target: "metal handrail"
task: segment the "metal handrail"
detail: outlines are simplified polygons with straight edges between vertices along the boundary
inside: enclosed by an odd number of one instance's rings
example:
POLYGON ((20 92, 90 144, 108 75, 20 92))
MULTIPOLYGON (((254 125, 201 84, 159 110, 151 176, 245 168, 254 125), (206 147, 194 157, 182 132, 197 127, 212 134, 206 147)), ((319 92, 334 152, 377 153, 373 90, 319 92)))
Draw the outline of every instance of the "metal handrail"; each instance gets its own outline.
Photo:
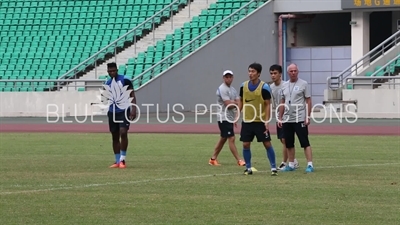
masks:
MULTIPOLYGON (((155 70, 157 66, 160 66, 160 69, 163 68, 162 64, 166 65, 171 66, 176 63, 183 58, 186 57, 183 52, 186 48, 196 46, 199 42, 200 44, 199 48, 202 44, 200 43, 204 40, 203 37, 208 41, 214 38, 210 34, 214 29, 223 28, 226 21, 231 20, 230 23, 235 23, 233 18, 240 12, 244 9, 246 9, 254 2, 264 2, 263 0, 252 0, 219 22, 202 33, 198 36, 187 43, 163 59, 132 79, 133 82, 144 76, 145 74, 149 72, 153 75, 155 70), (180 57, 174 62, 175 59, 174 56, 178 55, 178 53, 180 57)), ((268 0, 264 3, 270 2, 272 0, 268 0)), ((141 84, 139 88, 145 84, 141 84)), ((150 76, 153 78, 156 76, 150 76)), ((247 12, 246 10, 246 15, 248 15, 247 12)), ((235 22, 242 20, 240 19, 235 22)), ((191 52, 189 50, 189 55, 191 52)), ((259 6, 255 7, 258 8, 259 6)))
POLYGON ((371 76, 371 77, 375 76, 380 72, 383 70, 387 69, 393 62, 400 58, 400 55, 397 55, 396 57, 391 60, 383 66, 374 72, 371 76))
POLYGON ((346 86, 350 85, 357 86, 361 86, 365 87, 366 86, 370 86, 372 90, 373 88, 374 90, 374 85, 389 86, 393 86, 395 90, 396 88, 396 86, 400 86, 400 82, 397 82, 395 81, 398 80, 400 81, 400 76, 387 76, 379 78, 370 76, 366 77, 367 76, 359 76, 357 77, 353 76, 351 77, 346 79, 344 85, 346 86), (360 82, 354 83, 354 80, 365 80, 365 82, 360 82))
POLYGON ((400 43, 400 30, 399 30, 377 46, 364 55, 363 57, 348 67, 336 76, 334 76, 328 77, 328 87, 332 89, 339 88, 342 86, 343 82, 348 76, 353 75, 357 76, 360 69, 365 68, 365 66, 369 66, 375 59, 382 55, 390 49, 400 43), (338 80, 334 82, 331 81, 334 80, 338 80), (389 46, 391 48, 386 48, 389 46))
MULTIPOLYGON (((8 79, 6 80, 0 80, 0 83, 4 83, 8 84, 13 83, 12 87, 16 87, 16 83, 30 83, 30 85, 28 86, 23 86, 26 87, 35 87, 34 83, 47 83, 45 86, 41 86, 44 88, 50 89, 54 90, 55 87, 57 92, 64 88, 69 89, 68 86, 65 86, 65 83, 72 83, 74 84, 70 86, 77 87, 86 87, 84 88, 92 87, 96 87, 101 88, 104 83, 104 81, 103 80, 95 79, 8 79), (94 84, 86 84, 86 82, 97 83, 98 83, 98 85, 94 84), (52 83, 54 87, 50 87, 48 83, 52 83), (81 85, 77 84, 79 83, 84 83, 81 85)), ((6 86, 4 87, 8 87, 10 86, 6 86)))
MULTIPOLYGON (((158 12, 140 24, 123 35, 117 39, 88 58, 73 68, 66 72, 66 73, 59 77, 59 79, 63 79, 72 73, 81 71, 82 70, 93 63, 92 61, 94 61, 95 67, 97 67, 96 63, 97 60, 103 58, 101 57, 97 57, 103 53, 106 54, 111 52, 106 50, 110 48, 110 47, 114 47, 114 52, 118 46, 117 43, 122 40, 125 40, 126 37, 132 34, 134 34, 134 45, 136 45, 136 35, 137 31, 139 31, 143 30, 144 26, 148 24, 150 21, 152 24, 153 29, 154 27, 154 22, 155 18, 161 15, 167 10, 169 10, 171 14, 170 16, 172 17, 172 8, 177 2, 179 6, 180 1, 182 0, 175 0, 167 6, 162 9, 158 12), (86 65, 85 68, 79 69, 79 68, 83 66, 86 65)), ((113 53, 116 55, 116 52, 113 53)), ((190 0, 187 1, 190 2, 190 0)))
POLYGON ((104 82, 104 80, 96 79, 8 79, 4 80, 0 80, 0 83, 20 82, 22 83, 31 82, 53 82, 57 83, 68 82, 91 82, 95 81, 104 82))
MULTIPOLYGON (((344 85, 346 86, 348 85, 350 80, 358 80, 356 79, 363 80, 371 80, 371 86, 373 86, 377 80, 382 79, 389 79, 393 78, 395 79, 399 79, 400 77, 393 76, 387 77, 389 76, 381 77, 377 77, 376 75, 382 71, 386 70, 392 63, 399 59, 400 59, 400 55, 397 55, 397 56, 388 62, 380 68, 371 74, 371 76, 351 76, 350 78, 346 78, 344 85)), ((365 83, 357 83, 356 85, 365 85, 365 83)), ((354 85, 353 83, 350 83, 350 85, 354 85)), ((370 84, 368 83, 367 83, 368 85, 370 84)))

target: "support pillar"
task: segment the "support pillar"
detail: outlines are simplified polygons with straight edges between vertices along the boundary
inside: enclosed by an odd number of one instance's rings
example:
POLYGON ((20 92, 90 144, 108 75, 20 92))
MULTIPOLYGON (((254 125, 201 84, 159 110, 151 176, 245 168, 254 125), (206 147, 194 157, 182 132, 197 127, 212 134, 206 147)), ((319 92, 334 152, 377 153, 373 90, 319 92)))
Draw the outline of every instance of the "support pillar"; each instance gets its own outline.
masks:
MULTIPOLYGON (((370 51, 370 32, 369 17, 370 13, 368 12, 356 11, 352 11, 351 14, 351 18, 352 22, 356 22, 356 24, 352 24, 351 27, 351 58, 352 64, 356 63, 359 60, 367 53, 370 51)), ((359 66, 361 66, 362 68, 362 66, 361 62, 359 66)))

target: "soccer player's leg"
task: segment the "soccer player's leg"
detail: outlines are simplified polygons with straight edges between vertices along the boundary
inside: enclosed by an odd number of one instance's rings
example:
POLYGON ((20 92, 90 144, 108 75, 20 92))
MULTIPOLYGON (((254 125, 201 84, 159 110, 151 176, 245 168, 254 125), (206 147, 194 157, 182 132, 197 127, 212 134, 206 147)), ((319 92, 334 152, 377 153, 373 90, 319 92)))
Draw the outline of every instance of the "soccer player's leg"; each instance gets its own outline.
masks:
POLYGON ((308 126, 307 126, 302 122, 295 124, 295 131, 298 138, 301 146, 304 150, 305 155, 307 162, 306 172, 314 172, 314 169, 312 161, 312 151, 309 140, 308 135, 308 126))
POLYGON ((128 131, 130 126, 130 122, 128 118, 130 112, 128 110, 127 114, 123 113, 120 113, 119 116, 121 122, 119 124, 119 132, 121 140, 121 145, 120 154, 121 152, 120 159, 119 168, 126 168, 126 156, 128 145, 128 131))
POLYGON ((285 143, 285 141, 283 135, 283 128, 279 127, 276 124, 277 138, 281 141, 282 145, 282 153, 283 157, 282 161, 280 165, 277 169, 279 170, 284 168, 286 165, 288 158, 287 149, 285 143))
POLYGON ((211 157, 209 161, 209 165, 216 166, 220 166, 219 162, 218 162, 217 158, 223 147, 227 139, 227 132, 225 127, 224 126, 224 122, 227 122, 225 121, 218 121, 218 125, 220 132, 220 137, 214 148, 214 152, 212 157, 211 157))
MULTIPOLYGON (((280 127, 276 126, 277 134, 278 139, 281 141, 282 145, 282 154, 283 158, 281 163, 277 170, 279 170, 283 169, 287 165, 288 159, 288 151, 285 142, 283 127, 280 127)), ((298 168, 299 166, 299 164, 296 158, 294 158, 295 168, 298 168)))
POLYGON ((225 133, 225 136, 228 140, 229 147, 231 152, 236 160, 238 166, 245 166, 246 164, 240 157, 237 150, 235 143, 235 139, 234 124, 227 121, 224 121, 225 133))
POLYGON ((257 138, 257 142, 262 142, 266 150, 266 154, 268 159, 270 163, 271 171, 271 175, 273 176, 277 176, 276 159, 275 152, 271 142, 271 138, 270 133, 266 128, 264 123, 262 122, 258 122, 260 123, 254 123, 255 134, 257 138))
POLYGON ((254 136, 254 135, 252 123, 245 123, 243 121, 241 127, 240 140, 243 144, 243 157, 246 164, 246 168, 244 172, 244 175, 250 175, 252 174, 251 155, 251 150, 250 148, 252 140, 253 142, 254 136))
POLYGON ((120 139, 119 126, 117 122, 116 124, 116 120, 113 112, 108 112, 108 116, 109 130, 111 132, 112 138, 112 145, 115 158, 115 162, 109 167, 112 168, 117 168, 119 167, 120 157, 120 139))
POLYGON ((288 155, 289 165, 287 165, 282 169, 279 171, 285 172, 289 171, 293 171, 297 168, 295 168, 294 157, 294 153, 295 133, 295 123, 283 123, 283 129, 285 141, 286 149, 287 147, 288 155))

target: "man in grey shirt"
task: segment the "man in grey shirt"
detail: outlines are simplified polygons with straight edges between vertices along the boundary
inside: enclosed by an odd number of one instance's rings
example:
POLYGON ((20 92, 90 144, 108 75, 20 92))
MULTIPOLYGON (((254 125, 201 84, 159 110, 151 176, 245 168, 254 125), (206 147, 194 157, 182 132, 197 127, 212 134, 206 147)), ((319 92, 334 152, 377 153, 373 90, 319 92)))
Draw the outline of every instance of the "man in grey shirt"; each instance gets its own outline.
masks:
POLYGON ((236 127, 236 121, 235 121, 237 105, 239 100, 239 96, 235 88, 231 86, 233 79, 233 72, 229 70, 225 70, 223 74, 223 83, 219 87, 216 92, 217 98, 217 102, 219 106, 219 110, 217 115, 219 130, 220 128, 220 138, 215 147, 213 155, 209 161, 210 165, 218 166, 220 165, 217 158, 223 147, 228 139, 229 147, 239 166, 245 166, 245 162, 239 157, 237 149, 235 145, 235 141, 234 124, 236 127))
POLYGON ((281 90, 281 104, 279 112, 279 118, 278 125, 283 128, 286 146, 288 150, 289 165, 280 171, 295 171, 294 161, 295 149, 294 151, 295 134, 297 134, 301 146, 304 150, 307 161, 307 166, 305 171, 309 173, 314 171, 312 160, 312 151, 308 136, 308 125, 310 124, 311 104, 311 95, 308 83, 304 80, 298 78, 298 68, 296 64, 290 64, 287 69, 290 79, 289 81, 285 83, 281 90))
MULTIPOLYGON (((275 108, 275 112, 277 112, 277 107, 278 109, 281 101, 280 94, 281 90, 284 85, 285 81, 282 80, 282 67, 279 65, 273 64, 275 65, 270 66, 270 70, 269 70, 272 82, 270 86, 272 94, 272 100, 273 108, 275 108)), ((288 152, 285 143, 283 128, 279 127, 277 122, 276 124, 276 128, 277 134, 278 139, 281 141, 282 145, 283 160, 279 167, 276 169, 280 170, 283 169, 287 165, 288 157, 288 152)), ((293 167, 298 168, 299 164, 296 158, 294 160, 295 166, 293 167)))

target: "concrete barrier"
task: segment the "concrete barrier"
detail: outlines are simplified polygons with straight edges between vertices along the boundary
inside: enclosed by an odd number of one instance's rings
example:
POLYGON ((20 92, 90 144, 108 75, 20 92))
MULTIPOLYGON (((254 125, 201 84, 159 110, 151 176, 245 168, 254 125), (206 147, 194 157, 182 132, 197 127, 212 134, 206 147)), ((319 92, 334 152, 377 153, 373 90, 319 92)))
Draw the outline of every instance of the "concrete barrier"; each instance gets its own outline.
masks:
MULTIPOLYGON (((0 92, 0 117, 52 117, 105 115, 105 111, 97 105, 92 103, 100 103, 100 91, 94 91, 79 92, 75 91, 66 91, 64 92, 0 92)), ((365 90, 362 89, 358 90, 343 90, 343 101, 357 100, 357 118, 400 118, 400 89, 381 89, 365 90)), ((325 116, 323 109, 321 112, 313 112, 314 116, 320 118, 325 116)), ((146 102, 146 98, 140 101, 146 102)), ((348 116, 354 116, 351 112, 348 116)))

